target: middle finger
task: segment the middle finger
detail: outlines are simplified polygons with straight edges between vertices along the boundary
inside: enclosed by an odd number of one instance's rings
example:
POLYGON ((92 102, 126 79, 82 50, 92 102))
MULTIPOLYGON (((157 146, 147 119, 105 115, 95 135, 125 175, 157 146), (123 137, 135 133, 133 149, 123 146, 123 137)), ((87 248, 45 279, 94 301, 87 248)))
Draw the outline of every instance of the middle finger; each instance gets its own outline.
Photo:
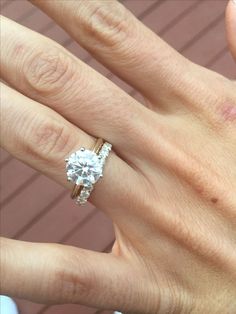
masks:
POLYGON ((132 158, 142 153, 143 147, 146 143, 144 133, 150 134, 146 121, 152 121, 156 123, 157 114, 143 106, 107 79, 76 58, 63 48, 53 41, 22 26, 6 18, 2 18, 2 28, 1 37, 2 47, 1 60, 2 76, 4 80, 28 96, 54 109, 64 116, 70 121, 88 133, 96 137, 101 137, 115 145, 117 153, 129 161, 132 151, 132 158))

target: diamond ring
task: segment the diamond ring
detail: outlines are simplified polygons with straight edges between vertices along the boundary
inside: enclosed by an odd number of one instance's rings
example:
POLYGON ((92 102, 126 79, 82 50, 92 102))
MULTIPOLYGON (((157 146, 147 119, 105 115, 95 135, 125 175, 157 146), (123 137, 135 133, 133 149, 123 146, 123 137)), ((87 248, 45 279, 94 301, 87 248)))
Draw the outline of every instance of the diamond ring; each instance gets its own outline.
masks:
POLYGON ((103 171, 106 159, 111 151, 112 145, 100 138, 98 138, 92 150, 86 149, 83 147, 78 150, 65 159, 66 163, 67 180, 74 183, 74 187, 71 196, 72 199, 76 199, 76 203, 82 205, 86 203, 94 187, 94 185, 103 175, 103 171))

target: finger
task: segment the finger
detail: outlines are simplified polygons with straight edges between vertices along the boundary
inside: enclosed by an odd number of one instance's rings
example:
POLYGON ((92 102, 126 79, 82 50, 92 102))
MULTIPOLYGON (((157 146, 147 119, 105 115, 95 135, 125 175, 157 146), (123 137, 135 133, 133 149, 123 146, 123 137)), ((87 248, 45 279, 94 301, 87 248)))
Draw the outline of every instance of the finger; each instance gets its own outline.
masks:
POLYGON ((68 53, 65 49, 54 42, 16 23, 5 18, 2 18, 2 23, 1 40, 2 44, 1 57, 1 75, 4 80, 28 96, 56 110, 68 120, 82 129, 95 137, 102 137, 116 146, 116 150, 124 159, 129 159, 134 156, 139 156, 138 151, 142 154, 142 149, 140 149, 140 132, 147 132, 146 121, 154 121, 153 112, 143 106, 104 77, 68 53))
POLYGON ((181 83, 189 72, 190 61, 188 61, 159 37, 144 25, 137 19, 121 4, 117 1, 105 1, 101 0, 91 1, 76 0, 68 1, 59 1, 55 0, 51 1, 31 0, 31 2, 38 6, 54 19, 85 48, 88 50, 100 61, 123 79, 140 91, 148 98, 152 100, 158 100, 159 105, 163 104, 167 105, 165 100, 166 96, 170 97, 170 93, 174 93, 182 87, 181 83))
POLYGON ((226 14, 226 24, 227 36, 229 45, 232 55, 236 62, 236 1, 232 0, 230 0, 227 7, 226 14))
MULTIPOLYGON (((92 148, 95 142, 95 139, 73 125, 53 110, 34 101, 24 96, 1 83, 1 146, 16 157, 38 170, 69 189, 73 189, 73 184, 66 181, 65 163, 64 159, 81 147, 92 148)), ((121 211, 130 196, 128 190, 122 182, 122 178, 126 177, 127 184, 132 187, 137 185, 136 177, 138 176, 134 170, 112 152, 110 153, 104 168, 104 177, 97 182, 90 198, 93 204, 109 213, 110 216, 120 215, 121 211)))
POLYGON ((105 309, 109 308, 113 309, 127 306, 130 303, 128 299, 131 295, 126 291, 131 291, 135 295, 138 286, 137 281, 135 286, 135 277, 131 268, 122 260, 111 254, 100 253, 57 244, 48 244, 32 243, 1 238, 1 254, 0 258, 1 276, 1 289, 0 293, 22 298, 41 303, 78 303, 105 309))

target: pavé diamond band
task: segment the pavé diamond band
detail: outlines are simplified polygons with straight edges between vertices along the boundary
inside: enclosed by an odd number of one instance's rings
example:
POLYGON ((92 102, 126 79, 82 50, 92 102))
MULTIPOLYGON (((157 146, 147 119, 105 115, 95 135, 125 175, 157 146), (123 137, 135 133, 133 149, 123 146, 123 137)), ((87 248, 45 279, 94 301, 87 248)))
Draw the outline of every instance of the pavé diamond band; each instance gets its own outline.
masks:
POLYGON ((103 171, 106 159, 111 151, 112 145, 100 138, 98 138, 92 150, 85 149, 84 147, 73 153, 65 160, 66 162, 67 180, 74 183, 74 187, 71 195, 72 199, 76 199, 76 201, 80 206, 86 203, 94 187, 94 185, 103 175, 103 171))

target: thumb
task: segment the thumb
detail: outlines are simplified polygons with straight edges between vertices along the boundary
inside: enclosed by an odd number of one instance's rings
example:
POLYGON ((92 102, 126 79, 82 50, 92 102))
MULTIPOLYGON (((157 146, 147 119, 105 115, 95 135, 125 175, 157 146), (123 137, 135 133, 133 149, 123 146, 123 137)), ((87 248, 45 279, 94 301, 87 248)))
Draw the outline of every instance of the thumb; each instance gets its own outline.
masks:
POLYGON ((226 28, 228 41, 231 53, 235 60, 236 62, 236 0, 230 0, 227 7, 226 12, 226 28))
POLYGON ((127 301, 129 278, 132 273, 124 261, 111 254, 94 252, 58 244, 48 244, 32 243, 1 238, 1 257, 0 261, 1 279, 1 289, 0 293, 13 296, 28 299, 40 303, 78 303, 104 309, 117 309, 122 307, 123 302, 127 301))

